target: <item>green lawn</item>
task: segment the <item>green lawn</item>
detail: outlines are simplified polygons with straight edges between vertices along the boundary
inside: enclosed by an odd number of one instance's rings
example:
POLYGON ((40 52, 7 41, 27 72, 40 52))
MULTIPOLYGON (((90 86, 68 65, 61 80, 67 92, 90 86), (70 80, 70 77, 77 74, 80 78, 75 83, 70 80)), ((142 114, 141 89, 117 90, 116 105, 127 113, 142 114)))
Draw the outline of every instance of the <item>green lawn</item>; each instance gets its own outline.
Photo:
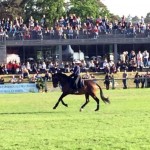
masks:
POLYGON ((86 106, 83 112, 79 112, 80 107, 84 102, 84 96, 78 96, 70 95, 64 98, 64 102, 68 103, 68 108, 64 107, 61 103, 55 111, 52 108, 59 97, 61 93, 58 91, 54 91, 47 93, 14 94, 0 94, 0 150, 149 150, 150 148, 150 89, 129 89, 125 90, 121 89, 116 89, 114 90, 104 91, 104 96, 109 96, 111 103, 106 105, 101 100, 101 107, 99 111, 95 113, 96 104, 94 100, 90 99, 90 103, 86 106))

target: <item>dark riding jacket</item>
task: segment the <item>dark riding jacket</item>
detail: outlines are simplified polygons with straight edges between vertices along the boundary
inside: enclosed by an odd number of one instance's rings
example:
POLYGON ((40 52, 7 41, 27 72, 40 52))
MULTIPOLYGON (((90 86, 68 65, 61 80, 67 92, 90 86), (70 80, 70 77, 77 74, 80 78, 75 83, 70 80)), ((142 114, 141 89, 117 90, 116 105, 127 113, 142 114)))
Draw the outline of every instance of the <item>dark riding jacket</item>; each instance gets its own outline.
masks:
POLYGON ((74 78, 73 88, 75 89, 78 89, 78 83, 80 79, 80 66, 76 65, 73 70, 73 73, 69 76, 72 77, 74 78))

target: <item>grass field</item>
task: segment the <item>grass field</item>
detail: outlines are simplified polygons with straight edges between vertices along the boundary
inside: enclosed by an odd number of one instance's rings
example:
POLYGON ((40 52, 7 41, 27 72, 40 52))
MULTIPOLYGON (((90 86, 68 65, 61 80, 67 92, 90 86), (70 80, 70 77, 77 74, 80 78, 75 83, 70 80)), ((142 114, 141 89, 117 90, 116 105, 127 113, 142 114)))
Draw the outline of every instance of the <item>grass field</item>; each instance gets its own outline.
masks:
POLYGON ((79 108, 84 102, 84 96, 79 96, 69 95, 63 100, 69 105, 68 109, 60 104, 56 110, 51 109, 61 94, 59 91, 55 91, 48 93, 15 94, 0 94, 0 150, 149 150, 150 148, 150 89, 129 89, 125 90, 119 89, 104 91, 104 96, 109 96, 111 103, 106 105, 101 100, 101 107, 98 112, 94 112, 96 105, 95 101, 91 98, 89 104, 85 108, 83 112, 79 112, 79 108))

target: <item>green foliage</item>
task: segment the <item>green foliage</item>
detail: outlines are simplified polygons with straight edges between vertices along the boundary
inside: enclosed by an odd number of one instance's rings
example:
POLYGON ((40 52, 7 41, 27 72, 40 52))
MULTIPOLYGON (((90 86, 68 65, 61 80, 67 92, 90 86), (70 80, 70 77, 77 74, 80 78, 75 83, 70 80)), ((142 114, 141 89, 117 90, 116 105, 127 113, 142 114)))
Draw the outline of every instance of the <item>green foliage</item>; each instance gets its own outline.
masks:
POLYGON ((148 13, 147 14, 145 19, 145 23, 150 23, 150 12, 148 13))
POLYGON ((69 9, 69 13, 76 14, 77 16, 81 16, 80 17, 85 19, 87 16, 90 17, 97 18, 99 15, 104 16, 110 17, 110 14, 107 8, 104 4, 97 0, 71 0, 71 4, 70 5, 72 6, 70 10, 69 9))
POLYGON ((108 95, 111 101, 111 104, 107 105, 101 101, 101 108, 98 112, 94 112, 96 105, 95 101, 90 98, 90 103, 85 108, 83 112, 79 112, 79 108, 84 102, 84 96, 78 96, 70 95, 64 98, 64 102, 68 103, 68 108, 64 107, 61 103, 55 111, 52 108, 61 94, 59 91, 55 91, 48 93, 10 94, 0 94, 0 132, 1 130, 0 139, 0 149, 4 150, 8 149, 15 150, 17 149, 22 150, 26 149, 31 150, 74 150, 78 149, 105 150, 141 150, 146 150, 150 149, 150 112, 149 89, 128 89, 126 90, 110 90, 108 91, 104 90, 104 95, 108 95))
POLYGON ((100 15, 104 17, 105 16, 107 16, 109 18, 113 17, 112 16, 107 8, 101 1, 97 0, 71 0, 71 2, 70 3, 66 3, 62 0, 7 0, 5 1, 1 1, 0 4, 0 15, 1 19, 3 17, 5 18, 10 17, 11 19, 16 17, 17 16, 21 15, 27 23, 31 15, 36 20, 40 20, 45 13, 47 21, 52 26, 55 21, 55 20, 61 18, 59 17, 63 16, 67 15, 71 13, 81 17, 84 20, 87 16, 91 17, 96 18, 100 15))
POLYGON ((38 0, 36 1, 29 1, 26 6, 25 8, 26 14, 26 20, 31 16, 36 19, 39 20, 42 18, 43 14, 47 15, 46 16, 47 22, 48 22, 52 25, 56 19, 63 15, 64 14, 64 10, 63 8, 64 2, 61 0, 38 0))
POLYGON ((6 17, 15 18, 17 16, 24 16, 24 8, 25 4, 30 0, 4 0, 6 1, 2 0, 4 1, 0 1, 0 18, 8 18, 6 17))
POLYGON ((139 18, 140 17, 136 16, 132 18, 132 22, 134 23, 138 23, 139 22, 139 18))

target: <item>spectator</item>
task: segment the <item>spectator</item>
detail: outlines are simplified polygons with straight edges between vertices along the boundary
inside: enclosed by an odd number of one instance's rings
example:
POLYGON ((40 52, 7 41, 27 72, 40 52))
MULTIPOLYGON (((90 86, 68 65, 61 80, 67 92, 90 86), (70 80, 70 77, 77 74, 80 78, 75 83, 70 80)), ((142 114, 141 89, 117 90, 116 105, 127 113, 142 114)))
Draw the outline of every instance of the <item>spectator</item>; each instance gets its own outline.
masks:
POLYGON ((1 76, 0 79, 0 84, 4 84, 4 77, 1 76))
POLYGON ((141 88, 144 88, 145 84, 145 76, 146 78, 145 74, 141 74, 140 78, 141 84, 141 88))
POLYGON ((29 29, 32 30, 33 30, 35 25, 34 24, 34 18, 31 16, 30 15, 29 22, 29 29))
POLYGON ((29 78, 29 72, 27 68, 23 68, 25 69, 22 69, 22 77, 25 78, 29 78))
POLYGON ((109 73, 110 71, 109 63, 108 62, 106 58, 103 63, 104 73, 109 73))
POLYGON ((49 72, 50 71, 46 71, 44 77, 46 81, 50 81, 51 80, 51 76, 49 72))
POLYGON ((143 57, 144 67, 148 67, 148 65, 149 53, 146 49, 143 54, 143 57))
POLYGON ((91 76, 87 70, 86 73, 82 75, 82 79, 91 79, 91 76))
POLYGON ((142 68, 143 66, 143 56, 140 50, 137 55, 137 66, 138 68, 142 68))
POLYGON ((17 80, 17 83, 22 83, 23 82, 23 78, 22 75, 20 75, 17 80))
POLYGON ((125 69, 122 75, 123 88, 123 89, 127 89, 127 81, 128 75, 125 69))
POLYGON ((43 17, 41 19, 40 24, 41 22, 41 27, 46 28, 46 16, 44 14, 43 17))
POLYGON ((40 71, 43 73, 46 72, 47 68, 47 66, 44 60, 41 65, 42 65, 42 67, 40 71))
POLYGON ((29 78, 29 83, 35 83, 37 79, 36 76, 36 74, 33 74, 31 78, 29 78))
POLYGON ((139 88, 140 78, 140 76, 138 72, 135 74, 134 81, 135 85, 136 83, 136 88, 139 88))
POLYGON ((13 83, 17 83, 17 79, 14 74, 9 81, 9 82, 15 84, 13 83))
POLYGON ((104 81, 105 86, 106 84, 106 89, 109 90, 109 88, 111 77, 108 73, 106 73, 104 81))

